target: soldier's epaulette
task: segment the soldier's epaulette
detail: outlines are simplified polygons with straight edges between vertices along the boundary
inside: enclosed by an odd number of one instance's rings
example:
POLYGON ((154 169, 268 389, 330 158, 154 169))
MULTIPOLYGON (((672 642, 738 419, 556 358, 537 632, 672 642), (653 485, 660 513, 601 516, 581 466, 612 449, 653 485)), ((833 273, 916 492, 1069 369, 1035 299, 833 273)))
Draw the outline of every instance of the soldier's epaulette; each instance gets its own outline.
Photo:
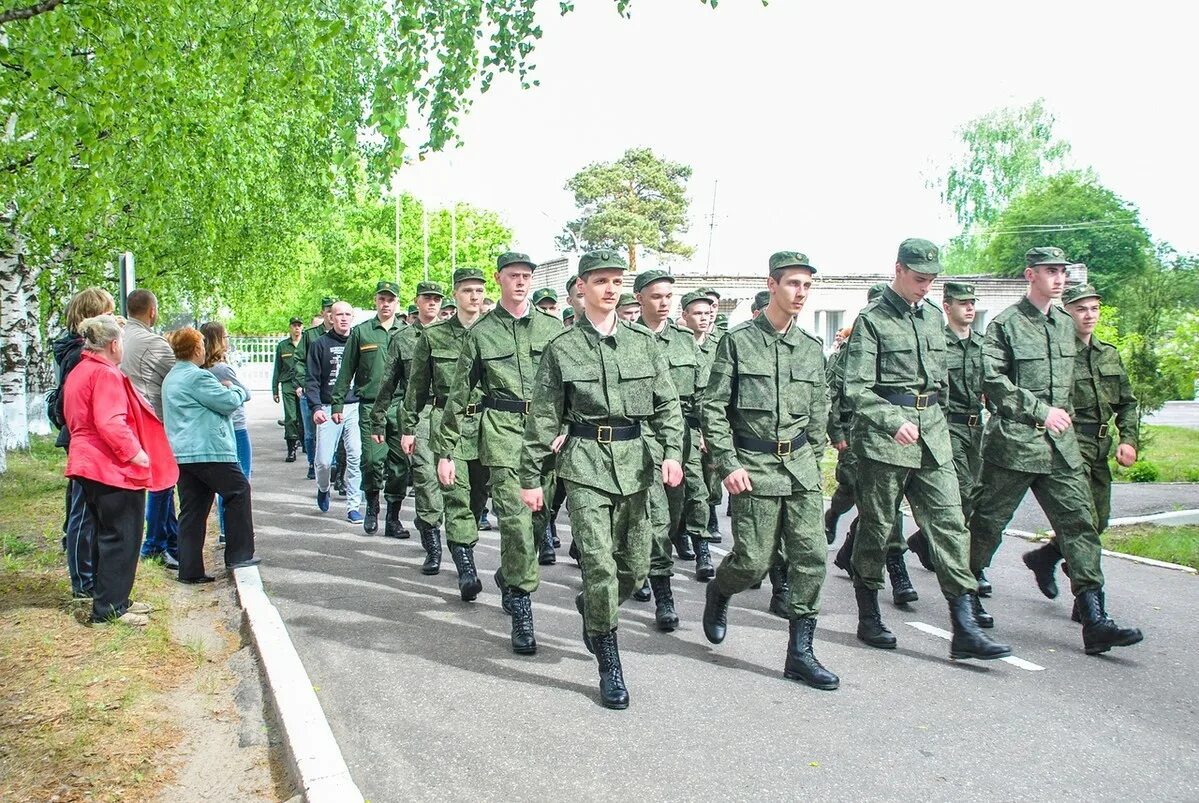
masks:
POLYGON ((623 321, 622 320, 618 323, 625 325, 631 330, 650 338, 654 337, 655 333, 643 325, 636 322, 623 321))
POLYGON ((798 322, 791 324, 796 327, 800 332, 811 340, 815 342, 823 353, 824 343, 819 337, 803 328, 798 325, 798 322))
POLYGON ((694 337, 694 330, 679 323, 672 320, 668 322, 670 326, 693 337, 694 337))
POLYGON ((552 343, 564 335, 574 331, 573 327, 569 328, 564 327, 561 331, 556 333, 550 337, 546 344, 552 343))
MULTIPOLYGON (((755 319, 751 318, 751 319, 741 322, 725 332, 724 335, 731 335, 733 334, 755 326, 754 321, 755 319)), ((709 334, 709 338, 713 338, 711 337, 716 332, 709 334)))
POLYGON ((533 309, 537 312, 547 317, 554 319, 556 322, 561 323, 561 319, 555 314, 543 309, 540 307, 534 306, 533 309))
POLYGON ((439 320, 432 323, 425 327, 426 330, 431 329, 435 327, 439 327, 450 322, 450 319, 443 320, 439 320))

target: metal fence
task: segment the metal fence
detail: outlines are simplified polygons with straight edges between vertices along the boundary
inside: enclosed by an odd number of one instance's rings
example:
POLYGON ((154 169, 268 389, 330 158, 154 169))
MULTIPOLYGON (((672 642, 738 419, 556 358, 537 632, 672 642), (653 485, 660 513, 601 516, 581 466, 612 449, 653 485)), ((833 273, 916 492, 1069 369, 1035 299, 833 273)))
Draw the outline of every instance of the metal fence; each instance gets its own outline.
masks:
POLYGON ((281 334, 265 336, 229 336, 230 348, 228 360, 234 366, 241 381, 252 390, 269 391, 276 344, 288 335, 281 334))

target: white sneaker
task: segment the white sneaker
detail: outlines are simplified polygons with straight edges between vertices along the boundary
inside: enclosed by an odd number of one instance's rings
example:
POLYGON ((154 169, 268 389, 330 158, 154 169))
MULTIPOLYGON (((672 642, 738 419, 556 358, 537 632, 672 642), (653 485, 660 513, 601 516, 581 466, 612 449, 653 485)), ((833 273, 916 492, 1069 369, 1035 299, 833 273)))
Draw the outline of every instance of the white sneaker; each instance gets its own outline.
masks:
POLYGON ((151 613, 155 610, 151 605, 141 602, 132 602, 127 609, 126 613, 131 613, 139 615, 146 615, 151 613))
POLYGON ((117 622, 132 627, 141 628, 149 625, 149 618, 145 615, 128 611, 116 619, 117 622))

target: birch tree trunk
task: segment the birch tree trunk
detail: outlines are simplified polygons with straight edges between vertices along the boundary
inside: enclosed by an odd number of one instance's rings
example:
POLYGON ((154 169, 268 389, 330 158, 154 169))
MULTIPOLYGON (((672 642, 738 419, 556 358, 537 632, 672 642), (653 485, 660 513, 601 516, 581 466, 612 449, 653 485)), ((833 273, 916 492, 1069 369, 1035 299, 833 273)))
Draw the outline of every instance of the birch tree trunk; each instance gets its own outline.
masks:
MULTIPOLYGON (((53 382, 53 358, 47 347, 47 338, 43 336, 41 324, 41 308, 38 285, 40 275, 44 269, 27 269, 22 288, 25 298, 27 345, 26 389, 28 430, 31 435, 49 435, 53 432, 46 412, 45 397, 53 382)), ((57 305, 57 299, 51 299, 51 305, 57 305)))
POLYGON ((0 451, 29 448, 28 401, 26 389, 26 374, 28 362, 28 330, 27 295, 25 281, 26 265, 22 255, 23 245, 15 227, 16 209, 10 204, 0 218, 3 224, 5 239, 0 255, 0 400, 0 451))

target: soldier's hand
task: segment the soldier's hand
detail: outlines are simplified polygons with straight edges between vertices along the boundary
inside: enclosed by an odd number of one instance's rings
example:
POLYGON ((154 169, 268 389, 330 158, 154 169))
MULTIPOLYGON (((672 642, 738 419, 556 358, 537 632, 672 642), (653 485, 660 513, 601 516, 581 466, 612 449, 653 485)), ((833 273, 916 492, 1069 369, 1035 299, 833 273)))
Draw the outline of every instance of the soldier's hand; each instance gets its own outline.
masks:
POLYGON ((273 400, 276 404, 280 402, 280 396, 278 393, 274 393, 273 396, 273 400))
POLYGON ((730 494, 735 495, 745 492, 752 491, 752 484, 748 473, 745 469, 741 468, 736 470, 723 479, 723 484, 730 494))
POLYGON ((1044 423, 1045 427, 1052 432, 1059 435, 1064 432, 1071 426, 1072 422, 1069 414, 1060 408, 1050 407, 1044 423))
POLYGON ((521 489, 521 501, 533 512, 538 512, 543 508, 544 504, 543 492, 541 488, 535 488, 531 489, 521 489))
MULTIPOLYGON (((403 435, 401 438, 401 449, 405 454, 409 456, 413 455, 415 446, 415 435, 403 435)), ((449 485, 453 485, 452 481, 449 485)))
POLYGON ((443 458, 438 463, 437 471, 440 484, 445 487, 449 487, 454 485, 456 480, 456 468, 453 460, 448 458, 443 458))
POLYGON ((667 459, 662 462, 661 470, 662 478, 665 485, 672 488, 677 487, 683 482, 683 473, 681 465, 678 461, 671 459, 667 459))
POLYGON ((376 434, 372 434, 371 438, 374 443, 379 444, 383 444, 385 441, 385 436, 376 434))
POLYGON ((322 424, 329 420, 327 414, 323 408, 315 411, 312 416, 314 423, 318 425, 322 424))
POLYGON ((848 442, 844 439, 832 444, 836 451, 840 452, 844 452, 848 447, 848 442))
POLYGON ((916 425, 909 421, 904 423, 896 432, 894 436, 894 440, 901 445, 910 445, 916 443, 919 439, 919 429, 916 425))
POLYGON ((303 388, 297 387, 295 390, 295 394, 298 399, 303 397, 304 392, 303 388))
POLYGON ((1130 466, 1137 460, 1137 450, 1132 446, 1128 444, 1121 444, 1117 447, 1116 454, 1116 459, 1119 465, 1126 467, 1130 466))
POLYGON ((556 454, 559 452, 567 437, 567 434, 563 434, 556 437, 551 444, 552 451, 556 454))
POLYGON ((344 417, 342 413, 332 413, 332 419, 333 423, 337 424, 341 424, 344 417))

